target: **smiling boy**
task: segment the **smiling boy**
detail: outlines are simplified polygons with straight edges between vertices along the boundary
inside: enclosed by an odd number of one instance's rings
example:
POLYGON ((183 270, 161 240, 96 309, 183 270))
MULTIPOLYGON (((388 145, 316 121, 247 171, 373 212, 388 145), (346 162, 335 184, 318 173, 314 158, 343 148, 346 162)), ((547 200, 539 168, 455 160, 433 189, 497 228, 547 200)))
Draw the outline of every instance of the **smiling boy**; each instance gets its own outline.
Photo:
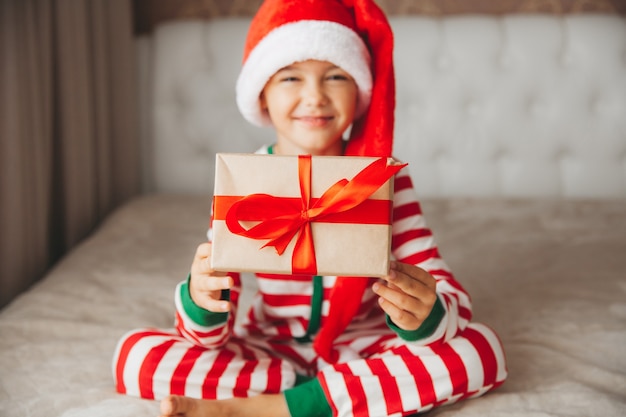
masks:
MULTIPOLYGON (((439 255, 431 232, 427 227, 406 168, 394 180, 391 270, 383 279, 256 274, 259 289, 243 327, 233 327, 242 283, 240 275, 219 273, 210 268, 211 242, 200 243, 191 266, 191 274, 176 289, 176 330, 136 330, 123 337, 118 346, 114 364, 118 392, 161 399, 161 416, 252 416, 256 417, 371 416, 407 415, 470 397, 479 396, 503 383, 507 375, 503 350, 495 333, 485 325, 471 322, 471 300, 439 255)), ((256 125, 272 125, 276 132, 276 143, 258 152, 286 155, 339 155, 392 156, 394 96, 391 30, 382 11, 370 0, 267 0, 252 21, 237 87, 237 103, 245 118, 256 125)))

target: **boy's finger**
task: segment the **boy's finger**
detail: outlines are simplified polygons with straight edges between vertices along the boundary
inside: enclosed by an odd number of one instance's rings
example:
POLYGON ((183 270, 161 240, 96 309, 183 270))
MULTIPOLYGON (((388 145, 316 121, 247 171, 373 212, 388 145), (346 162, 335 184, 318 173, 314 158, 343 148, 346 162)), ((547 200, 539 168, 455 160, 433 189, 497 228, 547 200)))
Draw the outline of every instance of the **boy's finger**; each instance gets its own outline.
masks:
POLYGON ((202 303, 201 307, 211 312, 225 312, 230 311, 231 306, 229 301, 223 300, 218 300, 207 298, 202 303))
POLYGON ((427 290, 427 287, 418 280, 404 273, 394 269, 392 269, 387 276, 382 277, 383 280, 387 282, 387 286, 390 288, 415 297, 419 297, 420 294, 427 290))
POLYGON ((434 291, 436 288, 436 280, 426 271, 414 265, 392 261, 390 273, 386 280, 395 284, 401 287, 404 285, 404 289, 415 288, 415 284, 421 284, 434 291), (401 279, 404 277, 409 279, 401 279))
POLYGON ((200 244, 197 248, 195 255, 196 260, 197 259, 201 259, 209 257, 211 253, 211 243, 207 242, 200 244))
POLYGON ((381 297, 379 300, 379 304, 395 325, 404 330, 408 331, 417 329, 422 321, 412 312, 399 307, 387 299, 381 297))
POLYGON ((400 291, 394 289, 379 283, 373 285, 375 293, 399 309, 409 312, 414 312, 419 310, 421 306, 421 302, 416 298, 409 295, 401 289, 400 291))
POLYGON ((220 277, 212 276, 205 279, 200 279, 196 284, 196 289, 203 292, 214 291, 219 291, 232 288, 233 282, 231 276, 226 276, 220 277))

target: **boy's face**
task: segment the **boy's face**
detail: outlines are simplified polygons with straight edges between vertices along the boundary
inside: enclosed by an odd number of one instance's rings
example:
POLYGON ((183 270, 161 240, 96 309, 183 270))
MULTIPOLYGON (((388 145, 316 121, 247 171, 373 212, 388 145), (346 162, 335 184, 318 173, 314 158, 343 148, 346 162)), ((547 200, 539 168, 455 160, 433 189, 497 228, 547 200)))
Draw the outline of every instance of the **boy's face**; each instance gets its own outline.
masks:
POLYGON ((353 122, 356 108, 358 91, 356 83, 348 73, 331 63, 325 61, 309 60, 293 64, 280 70, 269 80, 261 94, 261 105, 268 113, 277 133, 276 153, 290 155, 304 154, 319 155, 342 155, 342 135, 353 122))

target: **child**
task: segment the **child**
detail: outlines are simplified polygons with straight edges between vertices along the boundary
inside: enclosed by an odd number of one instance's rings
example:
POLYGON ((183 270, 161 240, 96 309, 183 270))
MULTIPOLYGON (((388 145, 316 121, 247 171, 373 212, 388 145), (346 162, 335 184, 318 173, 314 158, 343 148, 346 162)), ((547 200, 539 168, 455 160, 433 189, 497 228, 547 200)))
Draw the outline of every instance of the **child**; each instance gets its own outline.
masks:
MULTIPOLYGON (((242 283, 240 275, 219 273, 210 269, 210 242, 198 246, 188 279, 176 287, 176 331, 136 330, 124 336, 118 346, 113 368, 118 392, 161 400, 162 416, 310 416, 406 416, 465 398, 476 397, 502 384, 507 376, 504 355, 498 337, 484 325, 471 322, 471 300, 439 255, 430 231, 426 226, 408 174, 405 168, 395 178, 392 254, 395 260, 388 275, 382 279, 256 274, 259 288, 245 324, 235 329, 234 319, 242 283)), ((244 117, 257 125, 274 125, 277 143, 258 152, 285 154, 390 156, 393 131, 394 91, 391 30, 382 11, 370 0, 267 0, 260 8, 251 25, 245 49, 243 66, 237 85, 237 103, 244 117), (347 130, 351 131, 347 141, 342 139, 347 130)))

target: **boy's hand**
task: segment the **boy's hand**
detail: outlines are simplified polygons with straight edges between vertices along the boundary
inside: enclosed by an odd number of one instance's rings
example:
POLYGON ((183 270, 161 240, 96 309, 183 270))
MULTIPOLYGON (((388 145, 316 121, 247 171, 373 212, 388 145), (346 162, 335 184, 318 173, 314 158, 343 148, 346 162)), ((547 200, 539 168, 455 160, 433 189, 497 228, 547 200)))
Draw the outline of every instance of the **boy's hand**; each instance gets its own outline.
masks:
POLYGON ((392 261, 389 275, 382 278, 387 283, 376 282, 373 287, 374 292, 380 296, 379 303, 382 308, 395 324, 400 328, 408 331, 417 330, 430 313, 437 299, 436 290, 436 279, 426 271, 414 265, 392 261))
POLYGON ((191 275, 189 287, 189 291, 192 299, 197 305, 211 312, 226 312, 230 310, 230 302, 225 300, 221 300, 221 291, 230 288, 233 284, 232 278, 224 273, 213 271, 210 266, 211 247, 211 243, 204 243, 198 246, 191 268, 191 275))

